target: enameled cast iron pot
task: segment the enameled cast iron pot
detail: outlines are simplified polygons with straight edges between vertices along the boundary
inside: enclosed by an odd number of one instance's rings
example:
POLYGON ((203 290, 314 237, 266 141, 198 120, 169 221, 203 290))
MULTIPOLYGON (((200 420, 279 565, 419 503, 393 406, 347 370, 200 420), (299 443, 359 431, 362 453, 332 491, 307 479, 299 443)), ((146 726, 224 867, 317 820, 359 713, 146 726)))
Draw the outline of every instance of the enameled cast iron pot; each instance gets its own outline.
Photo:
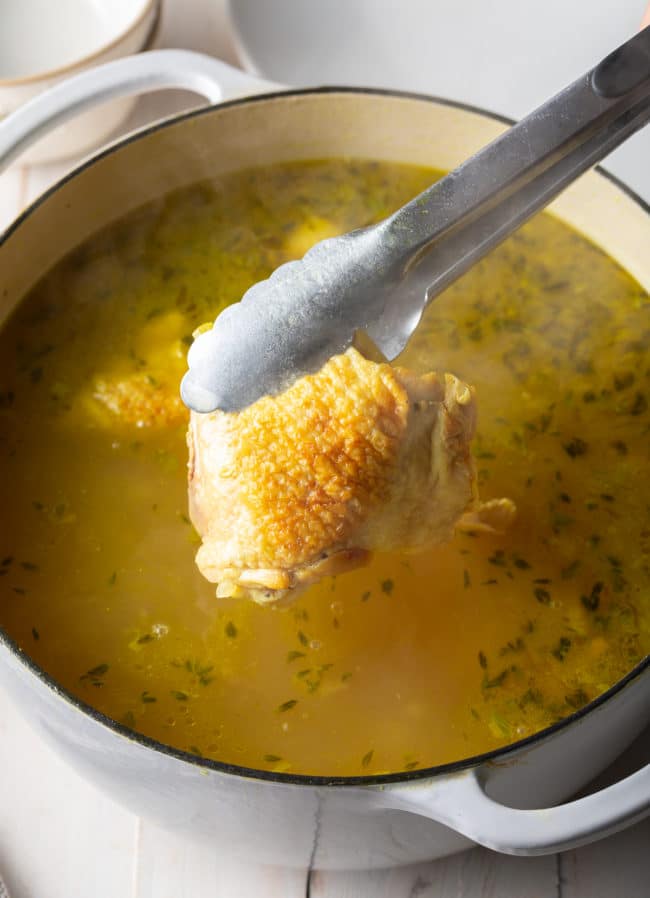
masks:
MULTIPOLYGON (((216 850, 252 855, 260 862, 333 869, 382 867, 434 858, 476 843, 509 853, 546 853, 579 845, 626 826, 650 813, 650 764, 615 785, 580 800, 557 805, 586 784, 621 752, 650 720, 650 659, 646 659, 604 695, 553 727, 500 751, 427 770, 387 776, 340 778, 296 776, 240 768, 191 756, 124 729, 64 691, 0 631, 0 681, 35 728, 80 772, 129 808, 187 836, 212 839, 216 850)), ((503 130, 504 123, 490 114, 429 98, 359 90, 327 89, 270 93, 227 102, 173 118, 113 146, 60 182, 18 219, 0 241, 0 320, 54 263, 93 232, 168 191, 233 170, 285 160, 346 156, 366 157, 451 169, 503 130)), ((88 105, 115 95, 167 86, 182 86, 203 94, 212 102, 275 88, 208 58, 179 51, 160 51, 92 70, 42 96, 0 126, 0 163, 9 159, 41 133, 88 105)), ((620 262, 646 288, 650 288, 650 214, 644 204, 602 173, 591 172, 574 185, 554 204, 553 211, 620 262)))

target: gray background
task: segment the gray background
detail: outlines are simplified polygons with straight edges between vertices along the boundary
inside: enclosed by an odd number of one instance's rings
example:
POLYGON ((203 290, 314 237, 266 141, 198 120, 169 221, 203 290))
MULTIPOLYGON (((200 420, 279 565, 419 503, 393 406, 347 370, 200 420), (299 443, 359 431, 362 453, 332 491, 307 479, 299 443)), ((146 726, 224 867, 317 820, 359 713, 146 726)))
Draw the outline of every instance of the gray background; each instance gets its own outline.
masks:
MULTIPOLYGON (((230 0, 230 10, 240 55, 249 67, 272 80, 298 86, 341 84, 389 87, 426 93, 470 103, 518 119, 588 69, 637 30, 648 0, 401 0, 230 0)), ((650 126, 610 156, 606 166, 650 202, 650 126)))

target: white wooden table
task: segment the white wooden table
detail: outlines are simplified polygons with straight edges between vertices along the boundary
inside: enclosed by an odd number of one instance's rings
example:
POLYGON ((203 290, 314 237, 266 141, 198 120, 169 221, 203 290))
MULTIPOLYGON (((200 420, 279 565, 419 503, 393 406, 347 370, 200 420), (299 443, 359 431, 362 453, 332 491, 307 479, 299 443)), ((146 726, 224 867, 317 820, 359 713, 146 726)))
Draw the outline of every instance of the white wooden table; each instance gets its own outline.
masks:
MULTIPOLYGON (((218 844, 211 850, 186 844, 118 806, 64 765, 29 729, 0 690, 0 869, 13 898, 299 898, 556 898, 650 898, 650 819, 627 831, 592 846, 559 855, 540 858, 509 858, 479 848, 432 863, 372 873, 332 873, 304 870, 292 871, 238 862, 221 852, 218 844)), ((190 47, 236 62, 222 0, 167 0, 158 41, 161 46, 190 47)), ((70 166, 55 165, 33 169, 15 167, 0 178, 0 230, 70 166)), ((168 94, 141 100, 125 130, 192 103, 186 96, 168 94)), ((650 729, 615 767, 622 772, 650 758, 650 729)))

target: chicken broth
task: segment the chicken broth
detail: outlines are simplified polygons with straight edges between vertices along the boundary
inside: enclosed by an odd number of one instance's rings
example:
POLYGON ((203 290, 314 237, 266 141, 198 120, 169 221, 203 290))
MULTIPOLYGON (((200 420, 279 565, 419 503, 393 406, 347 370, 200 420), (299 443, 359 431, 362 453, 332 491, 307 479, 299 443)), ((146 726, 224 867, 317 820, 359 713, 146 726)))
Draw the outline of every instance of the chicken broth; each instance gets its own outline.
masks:
POLYGON ((176 396, 192 331, 281 263, 302 254, 313 241, 381 218, 428 185, 437 173, 401 165, 332 159, 247 171, 169 195, 95 236, 54 268, 24 300, 0 333, 0 624, 19 646, 68 690, 112 718, 161 742, 220 761, 279 771, 337 776, 416 769, 475 755, 524 737, 575 711, 621 678, 650 650, 650 530, 648 368, 648 295, 614 261, 548 214, 536 218, 433 303, 401 361, 416 372, 450 371, 477 387, 479 427, 474 447, 482 499, 510 496, 518 507, 517 525, 504 535, 459 533, 446 545, 419 555, 376 555, 368 567, 314 585, 286 610, 267 609, 242 600, 219 600, 193 564, 198 541, 187 517, 186 412, 176 396))

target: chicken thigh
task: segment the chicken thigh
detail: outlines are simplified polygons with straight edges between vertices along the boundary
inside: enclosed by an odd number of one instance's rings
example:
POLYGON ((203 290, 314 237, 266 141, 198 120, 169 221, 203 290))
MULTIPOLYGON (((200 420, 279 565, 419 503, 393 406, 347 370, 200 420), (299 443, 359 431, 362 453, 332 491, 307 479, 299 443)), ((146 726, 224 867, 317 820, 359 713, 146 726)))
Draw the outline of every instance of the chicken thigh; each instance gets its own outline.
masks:
POLYGON ((452 375, 417 375, 401 368, 371 361, 352 348, 328 361, 318 373, 301 378, 279 396, 263 398, 238 413, 191 414, 188 434, 189 456, 189 498, 191 519, 203 540, 195 560, 204 577, 217 584, 217 597, 246 596, 265 604, 290 600, 312 581, 366 564, 372 552, 392 550, 417 551, 449 539, 463 513, 478 510, 474 468, 470 453, 476 415, 473 389, 452 375))

